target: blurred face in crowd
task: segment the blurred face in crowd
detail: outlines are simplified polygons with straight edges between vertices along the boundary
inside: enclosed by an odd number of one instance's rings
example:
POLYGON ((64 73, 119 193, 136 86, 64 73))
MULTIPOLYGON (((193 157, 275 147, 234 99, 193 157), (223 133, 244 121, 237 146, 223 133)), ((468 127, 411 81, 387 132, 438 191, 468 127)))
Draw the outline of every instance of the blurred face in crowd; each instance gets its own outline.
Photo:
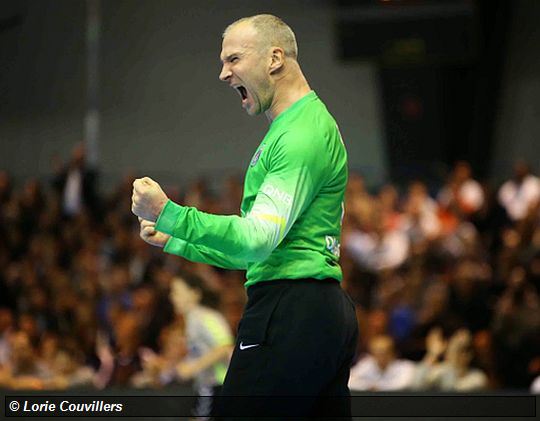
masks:
POLYGON ((529 171, 528 165, 523 161, 518 161, 514 166, 514 179, 520 182, 528 175, 529 171))
POLYGON ((108 281, 109 285, 108 286, 112 294, 117 294, 123 291, 127 290, 130 283, 130 277, 129 268, 124 265, 116 265, 111 268, 108 281))
POLYGON ((78 364, 75 358, 67 352, 62 350, 57 353, 54 363, 54 367, 57 372, 62 375, 70 375, 74 373, 78 368, 78 364))
POLYGON ((468 368, 472 360, 473 356, 472 349, 471 351, 470 347, 466 347, 457 351, 456 360, 455 362, 458 367, 463 369, 468 368))
POLYGON ((11 356, 13 364, 18 371, 23 371, 27 368, 29 368, 33 365, 34 359, 34 351, 30 342, 30 338, 26 333, 22 331, 17 331, 11 338, 10 344, 11 346, 11 356))
POLYGON ((2 333, 5 331, 9 330, 13 325, 13 316, 10 310, 6 308, 0 308, 0 333, 2 333))
POLYGON ((466 162, 465 161, 461 161, 456 164, 455 171, 455 178, 457 182, 463 182, 470 178, 472 173, 470 165, 466 162))
POLYGON ((137 348, 140 335, 139 326, 139 321, 133 313, 123 313, 118 316, 114 325, 114 330, 118 348, 126 350, 133 350, 137 348))
POLYGON ((146 313, 149 317, 155 305, 155 299, 156 299, 154 290, 147 287, 142 287, 137 289, 132 293, 133 307, 138 312, 146 313))
POLYGON ((170 299, 173 304, 176 314, 185 314, 196 306, 200 301, 201 297, 201 293, 196 289, 192 288, 184 282, 181 278, 177 277, 173 281, 171 285, 170 299))
POLYGON ((240 22, 227 31, 222 44, 221 59, 223 66, 219 78, 237 91, 241 98, 241 104, 248 114, 253 116, 264 112, 270 108, 273 98, 275 88, 270 73, 270 64, 272 60, 271 50, 262 48, 257 31, 250 22, 240 22))
POLYGON ((380 368, 382 370, 386 369, 391 362, 395 359, 393 340, 389 336, 384 335, 380 336, 377 336, 370 341, 369 348, 370 353, 374 358, 377 364, 380 368))
POLYGON ((38 326, 37 321, 32 315, 28 314, 21 314, 18 319, 18 323, 20 330, 26 333, 31 340, 38 338, 39 334, 39 330, 38 326))

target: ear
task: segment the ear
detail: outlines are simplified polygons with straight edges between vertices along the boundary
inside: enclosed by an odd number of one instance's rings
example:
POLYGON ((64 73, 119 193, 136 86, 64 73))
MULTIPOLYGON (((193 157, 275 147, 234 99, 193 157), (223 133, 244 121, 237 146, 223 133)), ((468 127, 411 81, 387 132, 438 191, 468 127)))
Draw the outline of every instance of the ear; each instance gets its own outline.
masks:
POLYGON ((272 47, 271 56, 270 69, 270 73, 272 74, 278 71, 283 67, 285 59, 285 54, 282 48, 278 47, 272 47))

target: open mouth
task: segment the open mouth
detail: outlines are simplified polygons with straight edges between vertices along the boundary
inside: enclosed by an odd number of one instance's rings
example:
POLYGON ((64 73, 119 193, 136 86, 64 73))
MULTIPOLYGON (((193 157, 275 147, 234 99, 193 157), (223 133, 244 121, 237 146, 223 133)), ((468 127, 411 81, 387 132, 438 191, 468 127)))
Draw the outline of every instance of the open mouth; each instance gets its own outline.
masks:
POLYGON ((235 87, 235 88, 241 96, 243 102, 246 98, 247 100, 247 91, 245 87, 241 86, 240 86, 235 87))

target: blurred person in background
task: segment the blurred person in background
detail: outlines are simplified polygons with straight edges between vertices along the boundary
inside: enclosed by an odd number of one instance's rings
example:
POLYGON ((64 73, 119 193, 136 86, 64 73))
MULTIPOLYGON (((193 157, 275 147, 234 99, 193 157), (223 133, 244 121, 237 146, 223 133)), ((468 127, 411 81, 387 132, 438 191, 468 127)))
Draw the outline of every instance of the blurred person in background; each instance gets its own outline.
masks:
POLYGON ((494 344, 497 350, 496 356, 497 368, 503 383, 508 387, 523 389, 529 387, 531 379, 529 368, 531 361, 537 356, 540 349, 540 298, 534 286, 528 281, 527 272, 523 266, 519 265, 513 268, 507 280, 507 285, 496 304, 491 328, 493 333, 494 344))
POLYGON ((157 289, 152 285, 148 283, 137 287, 131 292, 132 309, 138 318, 142 333, 141 342, 141 346, 157 350, 159 334, 164 327, 172 322, 174 315, 174 311, 170 303, 170 300, 165 297, 160 297, 157 289))
POLYGON ((113 333, 114 316, 115 312, 130 309, 132 306, 132 295, 129 290, 131 283, 131 277, 129 272, 129 268, 125 262, 119 262, 113 264, 108 270, 101 273, 101 285, 103 289, 103 293, 98 302, 96 310, 99 322, 110 337, 113 333))
POLYGON ((205 288, 201 279, 193 275, 185 274, 174 279, 171 286, 170 298, 177 316, 184 320, 187 351, 186 358, 176 366, 176 371, 179 378, 185 381, 194 379, 194 385, 200 397, 194 415, 202 417, 209 417, 212 407, 212 397, 219 393, 224 380, 234 344, 234 339, 227 323, 223 316, 211 307, 217 305, 216 298, 205 288))
POLYGON ((508 215, 514 222, 518 222, 526 218, 534 207, 540 202, 540 178, 531 174, 529 166, 523 161, 518 161, 514 166, 514 173, 512 178, 504 183, 499 190, 498 195, 498 199, 501 205, 505 208, 508 215))
POLYGON ((376 290, 373 298, 375 305, 380 307, 386 311, 388 315, 388 332, 398 346, 408 341, 416 323, 416 316, 414 306, 413 290, 409 276, 409 270, 403 270, 389 271, 380 275, 376 290))
POLYGON ((395 186, 391 184, 386 184, 378 192, 377 198, 379 205, 379 209, 385 230, 392 231, 401 228, 404 222, 403 219, 403 214, 399 207, 399 193, 395 186))
POLYGON ((461 320, 459 315, 454 314, 450 308, 450 290, 449 286, 445 281, 442 275, 431 276, 427 279, 423 280, 418 292, 418 303, 415 307, 415 323, 405 343, 401 343, 403 355, 411 359, 416 360, 421 359, 424 354, 425 346, 425 338, 432 329, 436 327, 442 327, 445 332, 450 332, 455 330, 461 326, 461 320))
POLYGON ((131 382, 133 386, 140 388, 151 387, 155 387, 159 388, 168 385, 185 381, 177 374, 177 367, 187 355, 188 351, 185 334, 185 329, 182 319, 172 324, 164 327, 161 331, 159 337, 159 352, 155 352, 152 349, 143 347, 139 351, 143 369, 132 377, 131 382))
POLYGON ((492 334, 490 330, 486 329, 486 330, 477 331, 473 337, 473 345, 475 358, 474 359, 477 367, 485 373, 488 379, 488 388, 493 389, 501 389, 501 382, 500 377, 497 371, 495 356, 497 350, 494 348, 492 334))
POLYGON ((61 337, 54 333, 49 332, 42 337, 40 357, 42 364, 44 364, 50 374, 49 378, 44 382, 44 387, 48 389, 63 389, 77 387, 86 387, 93 386, 94 380, 95 370, 89 366, 85 365, 85 356, 80 348, 76 339, 69 337, 61 337))
POLYGON ((65 348, 60 348, 54 359, 54 363, 52 367, 52 374, 51 379, 46 382, 47 389, 54 389, 61 390, 71 388, 94 387, 95 370, 91 367, 84 364, 84 355, 77 350, 65 348))
POLYGON ((378 203, 375 202, 370 211, 368 219, 366 218, 364 225, 360 230, 350 230, 344 239, 343 246, 351 257, 362 267, 374 272, 388 270, 396 268, 403 264, 408 257, 409 247, 409 241, 406 235, 402 231, 386 226, 379 208, 378 203))
POLYGON ((96 172, 88 164, 86 160, 86 150, 82 142, 73 147, 71 159, 66 165, 55 168, 56 173, 53 180, 53 186, 61 199, 63 216, 73 217, 81 213, 85 209, 95 216, 99 208, 98 197, 96 191, 96 172))
POLYGON ((42 185, 37 179, 31 178, 24 183, 22 191, 18 197, 18 216, 18 227, 19 229, 26 247, 30 243, 31 237, 39 230, 39 216, 45 207, 46 201, 46 195, 42 185))
POLYGON ((14 327, 14 321, 13 314, 11 310, 7 308, 0 308, 0 368, 7 364, 9 360, 10 351, 10 343, 9 338, 13 331, 14 327))
POLYGON ((530 392, 533 394, 540 395, 540 376, 539 376, 535 378, 530 387, 530 392))
POLYGON ((6 387, 12 389, 20 389, 37 390, 44 389, 48 381, 51 377, 51 373, 48 367, 41 361, 35 348, 31 343, 29 335, 25 331, 19 330, 9 336, 10 346, 9 360, 4 366, 0 368, 0 387, 6 387))
POLYGON ((453 170, 450 175, 448 181, 439 192, 438 200, 442 207, 452 210, 463 217, 468 218, 479 210, 483 206, 484 200, 484 193, 482 187, 477 181, 472 178, 472 170, 469 163, 465 161, 458 161, 455 165, 453 170))
POLYGON ((117 309, 116 313, 112 318, 113 334, 112 338, 101 332, 98 333, 98 337, 96 342, 97 352, 100 362, 99 370, 96 375, 95 383, 99 388, 113 386, 128 386, 131 382, 134 375, 142 370, 142 366, 139 353, 142 332, 139 325, 139 321, 136 314, 128 310, 117 309))
POLYGON ((417 365, 413 382, 413 388, 423 390, 437 390, 462 392, 483 390, 487 388, 488 384, 487 376, 482 371, 471 366, 471 362, 473 358, 472 339, 470 332, 464 328, 455 332, 448 341, 444 339, 441 328, 433 328, 426 338, 426 354, 422 361, 417 365), (444 360, 440 359, 444 354, 444 360))
POLYGON ((490 322, 492 318, 492 308, 495 304, 492 296, 493 292, 492 277, 491 269, 487 263, 479 259, 465 258, 456 263, 451 273, 450 286, 449 309, 451 313, 457 315, 461 321, 472 333, 489 328, 490 322))
POLYGON ((376 308, 366 311, 362 306, 358 305, 356 309, 359 331, 364 332, 359 339, 357 353, 356 357, 368 352, 371 339, 378 336, 388 336, 389 318, 387 312, 380 308, 376 308))
POLYGON ((404 212, 400 228, 406 233, 411 245, 411 250, 414 255, 425 253, 430 243, 438 237, 441 232, 441 225, 438 216, 438 209, 437 202, 429 196, 427 188, 424 182, 417 180, 409 184, 405 198, 403 208, 404 212))
POLYGON ((393 338, 387 335, 379 335, 372 338, 369 343, 369 353, 354 365, 351 369, 349 384, 349 389, 357 391, 385 391, 402 390, 407 389, 411 386, 415 370, 415 364, 411 361, 398 359, 393 338))

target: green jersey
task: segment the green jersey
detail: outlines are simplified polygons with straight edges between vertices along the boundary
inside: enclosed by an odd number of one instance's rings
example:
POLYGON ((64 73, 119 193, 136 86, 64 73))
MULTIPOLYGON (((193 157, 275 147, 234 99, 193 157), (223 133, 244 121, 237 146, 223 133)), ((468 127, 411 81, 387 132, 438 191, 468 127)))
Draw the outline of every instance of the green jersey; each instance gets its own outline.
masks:
POLYGON ((314 278, 318 279, 331 278, 341 281, 342 273, 338 263, 344 194, 348 175, 346 150, 335 121, 313 90, 276 117, 252 158, 245 177, 241 215, 212 215, 168 201, 156 222, 156 230, 172 235, 163 250, 192 260, 230 269, 247 269, 247 287, 258 282, 285 279, 314 278))

